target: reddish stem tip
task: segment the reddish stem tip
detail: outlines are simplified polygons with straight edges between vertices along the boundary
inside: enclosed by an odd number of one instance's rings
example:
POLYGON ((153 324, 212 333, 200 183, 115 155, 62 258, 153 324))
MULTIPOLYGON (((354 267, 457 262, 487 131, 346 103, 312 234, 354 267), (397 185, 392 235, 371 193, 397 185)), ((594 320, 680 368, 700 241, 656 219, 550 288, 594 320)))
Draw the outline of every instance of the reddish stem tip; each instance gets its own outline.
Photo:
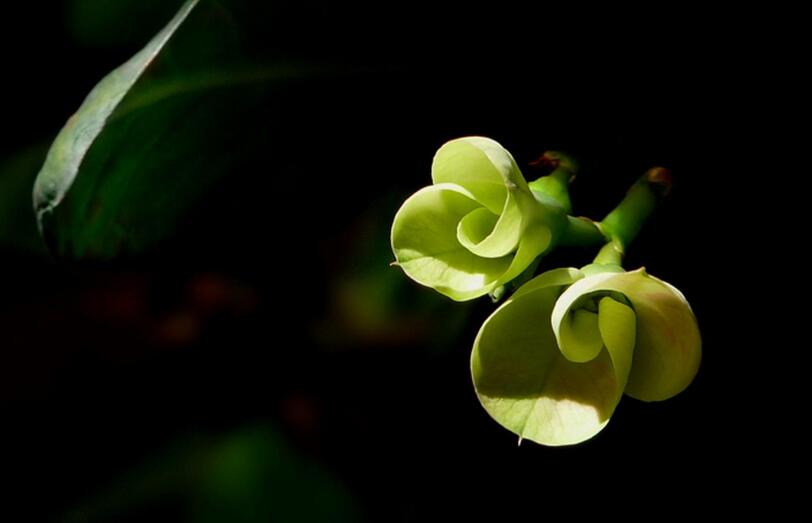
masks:
POLYGON ((560 158, 555 157, 550 151, 544 153, 535 160, 529 162, 529 165, 533 167, 553 170, 559 167, 561 162, 560 158))
POLYGON ((645 173, 644 178, 648 183, 660 186, 660 189, 663 196, 667 195, 670 191, 672 187, 672 178, 671 171, 664 167, 653 167, 645 173))

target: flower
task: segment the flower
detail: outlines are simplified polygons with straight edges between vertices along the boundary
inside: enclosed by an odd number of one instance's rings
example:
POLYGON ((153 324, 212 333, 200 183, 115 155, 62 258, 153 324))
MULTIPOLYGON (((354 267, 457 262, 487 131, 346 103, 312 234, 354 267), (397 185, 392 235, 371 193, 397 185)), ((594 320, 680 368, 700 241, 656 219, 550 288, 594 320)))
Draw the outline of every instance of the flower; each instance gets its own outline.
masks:
POLYGON ((694 314, 682 293, 671 285, 646 273, 644 268, 626 273, 619 267, 592 266, 580 270, 571 268, 548 270, 521 287, 484 322, 475 341, 471 361, 474 385, 481 404, 496 421, 522 438, 553 446, 575 444, 591 438, 606 426, 623 393, 644 401, 659 401, 672 397, 686 388, 697 372, 701 356, 701 339, 694 314))
POLYGON ((467 137, 449 141, 436 152, 432 167, 433 185, 423 188, 407 199, 395 216, 392 228, 391 243, 397 264, 414 280, 458 301, 469 300, 486 294, 519 275, 536 257, 550 249, 566 224, 566 209, 552 198, 534 197, 511 154, 495 141, 485 137, 467 137))

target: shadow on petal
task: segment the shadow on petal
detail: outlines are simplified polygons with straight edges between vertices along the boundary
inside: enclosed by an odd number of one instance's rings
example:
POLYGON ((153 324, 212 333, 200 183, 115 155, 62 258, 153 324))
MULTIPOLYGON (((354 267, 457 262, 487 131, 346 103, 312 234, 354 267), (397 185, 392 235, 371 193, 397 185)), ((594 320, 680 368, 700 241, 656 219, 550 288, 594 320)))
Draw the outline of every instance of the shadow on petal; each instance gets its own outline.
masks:
POLYGON ((564 358, 557 346, 550 322, 553 306, 560 292, 560 287, 548 287, 529 292, 507 302, 487 320, 480 331, 472 355, 472 373, 476 390, 482 405, 497 422, 523 438, 547 445, 565 445, 581 442, 597 434, 608 422, 622 394, 611 359, 604 348, 594 360, 583 363, 573 363, 564 358))

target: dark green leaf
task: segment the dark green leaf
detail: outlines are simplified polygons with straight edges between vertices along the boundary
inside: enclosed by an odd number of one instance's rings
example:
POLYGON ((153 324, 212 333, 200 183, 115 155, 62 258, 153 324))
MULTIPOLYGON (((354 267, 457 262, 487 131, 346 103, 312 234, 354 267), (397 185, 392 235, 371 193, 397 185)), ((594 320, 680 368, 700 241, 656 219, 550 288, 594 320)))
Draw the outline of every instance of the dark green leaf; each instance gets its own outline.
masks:
POLYGON ((296 450, 275 427, 265 424, 247 425, 221 438, 199 437, 179 441, 125 473, 87 500, 69 511, 64 520, 70 522, 121 521, 151 521, 156 513, 177 514, 178 520, 213 523, 231 523, 277 521, 328 522, 359 521, 358 510, 350 492, 327 470, 296 450))
POLYGON ((172 235, 179 223, 222 176, 240 172, 249 151, 269 157, 266 135, 256 131, 274 120, 274 85, 313 70, 258 62, 247 58, 240 45, 240 29, 232 14, 219 2, 188 0, 170 22, 146 47, 100 82, 61 131, 52 146, 34 187, 34 203, 40 231, 52 252, 67 259, 106 259, 139 253, 172 235))

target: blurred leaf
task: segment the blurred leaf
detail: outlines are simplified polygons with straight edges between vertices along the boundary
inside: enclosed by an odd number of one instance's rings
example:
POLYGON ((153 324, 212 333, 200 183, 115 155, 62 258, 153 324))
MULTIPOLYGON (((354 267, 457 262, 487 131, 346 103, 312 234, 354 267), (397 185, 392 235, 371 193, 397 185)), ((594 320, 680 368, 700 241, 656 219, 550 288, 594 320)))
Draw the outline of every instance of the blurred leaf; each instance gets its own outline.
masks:
POLYGON ((327 317, 312 328, 322 345, 347 349, 368 348, 382 349, 409 346, 423 346, 439 353, 453 346, 470 315, 471 303, 456 303, 437 293, 428 293, 409 279, 403 278, 401 272, 391 265, 392 257, 389 222, 379 219, 396 207, 401 198, 399 193, 387 193, 365 211, 339 241, 342 246, 331 245, 325 253, 327 267, 337 272, 330 282, 330 304, 327 317), (332 254, 339 247, 344 254, 340 263, 336 263, 332 254))
POLYGON ((31 192, 35 177, 45 155, 46 145, 38 145, 27 148, 8 158, 0 160, 0 247, 7 247, 30 254, 42 254, 46 251, 37 233, 36 222, 29 205, 31 192))
POLYGON ((221 2, 188 0, 173 19, 145 48, 99 83, 58 135, 36 180, 34 200, 40 231, 52 253, 70 259, 106 259, 139 253, 172 235, 179 223, 223 175, 240 172, 252 150, 268 161, 267 137, 260 131, 275 123, 273 85, 312 72, 314 68, 261 64, 247 57, 240 47, 240 25, 221 2))
POLYGON ((254 427, 240 432, 220 446, 208 472, 201 480, 193 506, 192 521, 209 523, 226 522, 278 521, 325 522, 358 521, 358 514, 345 489, 316 464, 303 459, 290 448, 278 433, 263 427, 254 427))
POLYGON ((196 439, 179 443, 130 471, 85 503, 69 512, 65 521, 99 522, 104 521, 147 521, 157 514, 174 514, 182 521, 209 523, 241 523, 275 521, 326 522, 346 522, 359 520, 358 509, 346 488, 318 464, 300 455, 277 430, 266 424, 245 426, 220 440, 196 439))
MULTIPOLYGON (((90 225, 90 229, 96 229, 95 236, 105 233, 97 229, 111 218, 105 215, 105 211, 122 199, 127 190, 127 175, 113 170, 106 178, 110 182, 99 187, 96 183, 84 186, 84 191, 80 190, 82 181, 91 177, 100 178, 99 167, 94 174, 91 168, 93 160, 91 148, 98 143, 105 128, 109 129, 116 118, 115 112, 144 73, 197 4, 199 0, 187 0, 172 20, 145 47, 126 63, 109 74, 92 90, 79 109, 68 121, 57 137, 48 153, 45 163, 36 180, 34 191, 34 203, 40 229, 47 240, 57 241, 57 250, 61 251, 66 248, 68 243, 73 243, 80 253, 87 248, 87 241, 81 241, 81 236, 87 235, 88 228, 80 229, 82 225, 90 225), (93 218, 89 224, 83 223, 90 207, 93 218), (71 205, 70 201, 64 201, 69 194, 80 201, 71 205), (93 199, 94 193, 99 195, 100 199, 93 199), (77 180, 81 170, 82 178, 77 180)), ((137 117, 131 111, 130 118, 137 117)))

